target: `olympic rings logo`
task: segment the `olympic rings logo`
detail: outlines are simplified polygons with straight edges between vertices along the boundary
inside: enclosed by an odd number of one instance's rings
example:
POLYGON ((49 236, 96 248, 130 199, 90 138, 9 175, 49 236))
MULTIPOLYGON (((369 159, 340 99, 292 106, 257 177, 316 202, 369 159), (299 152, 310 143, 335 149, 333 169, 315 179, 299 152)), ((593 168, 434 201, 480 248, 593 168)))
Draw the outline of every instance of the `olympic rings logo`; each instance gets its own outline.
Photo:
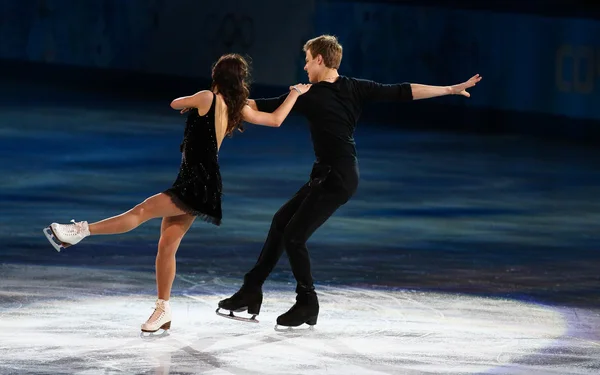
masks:
POLYGON ((250 16, 244 15, 237 15, 233 13, 228 13, 222 18, 217 30, 217 34, 216 38, 220 44, 228 49, 230 49, 235 46, 241 47, 246 50, 255 44, 255 31, 254 20, 250 16))

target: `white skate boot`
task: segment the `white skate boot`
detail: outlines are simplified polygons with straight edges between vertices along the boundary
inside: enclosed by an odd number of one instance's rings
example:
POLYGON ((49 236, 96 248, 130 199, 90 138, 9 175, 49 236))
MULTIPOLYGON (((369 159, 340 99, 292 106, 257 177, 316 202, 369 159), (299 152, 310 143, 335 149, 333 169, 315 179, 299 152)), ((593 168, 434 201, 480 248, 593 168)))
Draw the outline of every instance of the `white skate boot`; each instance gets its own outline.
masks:
POLYGON ((151 333, 158 331, 160 329, 166 330, 170 329, 171 323, 171 307, 169 301, 158 299, 156 303, 155 309, 153 313, 149 318, 146 323, 142 324, 141 331, 151 333))
POLYGON ((71 220, 72 224, 61 224, 53 223, 48 227, 44 228, 44 233, 51 244, 58 252, 70 246, 77 244, 84 238, 90 235, 89 227, 87 221, 77 222, 71 220))

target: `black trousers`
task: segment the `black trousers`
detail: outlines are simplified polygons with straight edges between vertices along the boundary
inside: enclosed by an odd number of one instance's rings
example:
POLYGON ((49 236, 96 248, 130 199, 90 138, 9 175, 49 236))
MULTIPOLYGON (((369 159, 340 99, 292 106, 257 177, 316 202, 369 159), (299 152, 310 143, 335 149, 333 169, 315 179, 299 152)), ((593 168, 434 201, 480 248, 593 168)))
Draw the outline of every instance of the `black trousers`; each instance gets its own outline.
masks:
POLYGON ((273 218, 269 233, 256 264, 244 277, 244 284, 250 286, 261 286, 272 271, 285 250, 288 256, 293 274, 297 282, 296 293, 314 290, 310 259, 306 243, 310 236, 334 214, 336 210, 348 201, 353 195, 357 189, 359 176, 357 163, 352 163, 334 166, 317 162, 313 167, 309 181, 298 190, 296 194, 277 211, 273 218))

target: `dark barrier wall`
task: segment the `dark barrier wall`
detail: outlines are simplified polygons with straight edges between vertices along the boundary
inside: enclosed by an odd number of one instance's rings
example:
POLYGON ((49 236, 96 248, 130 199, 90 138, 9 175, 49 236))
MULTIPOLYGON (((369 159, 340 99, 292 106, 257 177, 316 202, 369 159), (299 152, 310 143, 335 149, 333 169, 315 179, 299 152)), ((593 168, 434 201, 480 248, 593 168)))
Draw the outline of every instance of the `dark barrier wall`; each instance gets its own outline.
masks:
POLYGON ((388 82, 409 80, 433 84, 449 84, 467 77, 474 73, 482 73, 484 80, 469 103, 474 106, 600 120, 600 20, 547 17, 530 14, 495 13, 481 10, 456 10, 432 7, 417 7, 384 3, 370 4, 342 1, 319 2, 316 9, 316 33, 334 33, 340 37, 345 49, 343 71, 347 74, 388 82))
POLYGON ((304 40, 313 33, 312 26, 314 0, 268 0, 252 1, 230 0, 215 1, 181 0, 1 0, 0 5, 0 58, 77 66, 132 70, 141 72, 167 74, 185 77, 209 77, 211 63, 223 53, 234 52, 250 55, 254 62, 254 81, 263 84, 289 85, 296 75, 298 51, 304 40))
MULTIPOLYGON (((462 125, 472 122, 468 127, 510 128, 511 131, 557 133, 568 136, 586 137, 598 134, 600 115, 600 21, 592 18, 557 17, 553 14, 536 15, 532 7, 522 14, 515 9, 450 9, 432 1, 416 6, 388 1, 374 3, 350 1, 266 0, 255 1, 111 0, 70 1, 66 0, 0 0, 0 58, 4 59, 164 74, 201 79, 209 78, 211 63, 222 53, 233 51, 250 55, 253 59, 255 87, 269 87, 279 94, 291 83, 306 81, 301 48, 305 40, 321 33, 331 33, 340 37, 345 50, 341 73, 387 82, 407 81, 434 84, 454 83, 476 73, 483 74, 484 80, 469 101, 452 98, 437 99, 436 104, 457 109, 458 113, 427 111, 429 116, 458 116, 462 125)), ((398 114, 389 108, 388 112, 380 113, 379 119, 394 121, 398 114)), ((413 121, 423 113, 412 112, 413 121)), ((415 109, 425 108, 419 103, 415 109)))

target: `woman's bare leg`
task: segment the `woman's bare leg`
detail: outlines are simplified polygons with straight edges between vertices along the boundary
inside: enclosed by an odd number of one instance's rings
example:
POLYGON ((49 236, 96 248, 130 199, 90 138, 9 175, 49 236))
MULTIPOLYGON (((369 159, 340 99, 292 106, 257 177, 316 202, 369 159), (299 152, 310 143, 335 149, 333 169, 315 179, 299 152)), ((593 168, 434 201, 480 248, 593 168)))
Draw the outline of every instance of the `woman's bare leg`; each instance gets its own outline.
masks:
POLYGON ((176 267, 176 259, 175 255, 177 251, 182 239, 195 220, 195 216, 185 214, 177 216, 163 218, 161 226, 161 235, 158 245, 158 251, 156 259, 156 278, 158 298, 163 300, 168 301, 170 297, 172 285, 175 277, 176 267))
POLYGON ((156 259, 156 281, 158 293, 155 310, 146 322, 142 325, 141 330, 145 332, 155 332, 161 329, 170 329, 172 316, 170 302, 169 300, 176 269, 176 260, 175 255, 183 237, 194 221, 195 217, 187 214, 163 218, 161 226, 161 236, 158 245, 158 251, 156 259))
POLYGON ((91 235, 103 235, 124 233, 130 231, 145 222, 153 218, 178 216, 186 213, 180 209, 174 204, 169 196, 163 193, 160 193, 148 198, 144 201, 128 211, 119 215, 89 224, 89 230, 91 235))

